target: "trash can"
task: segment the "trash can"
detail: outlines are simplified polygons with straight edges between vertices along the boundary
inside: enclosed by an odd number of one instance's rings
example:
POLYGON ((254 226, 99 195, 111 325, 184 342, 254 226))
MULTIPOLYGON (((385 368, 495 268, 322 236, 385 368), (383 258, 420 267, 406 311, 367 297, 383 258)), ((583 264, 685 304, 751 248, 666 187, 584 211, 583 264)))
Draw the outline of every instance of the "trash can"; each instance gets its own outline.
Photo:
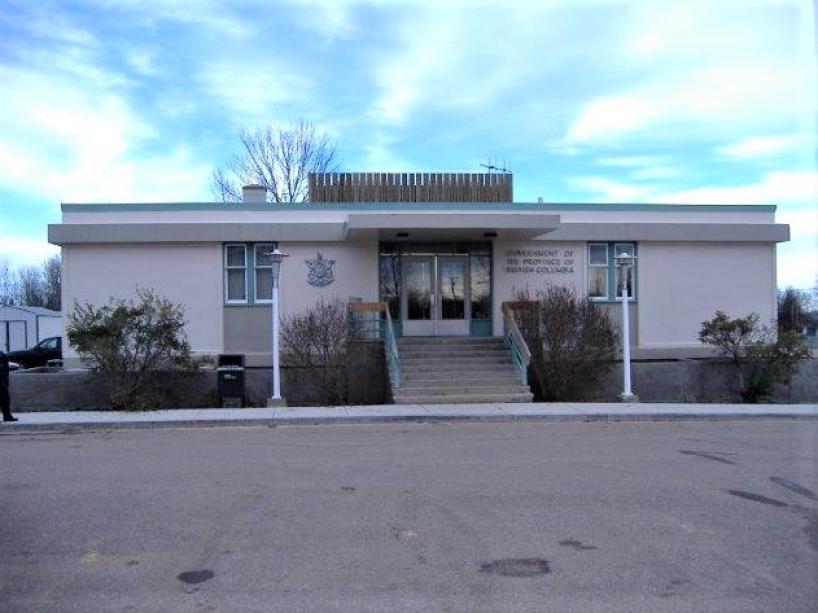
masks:
POLYGON ((224 408, 239 408, 243 407, 245 395, 245 366, 244 355, 238 354, 220 354, 217 359, 217 386, 220 406, 224 408))

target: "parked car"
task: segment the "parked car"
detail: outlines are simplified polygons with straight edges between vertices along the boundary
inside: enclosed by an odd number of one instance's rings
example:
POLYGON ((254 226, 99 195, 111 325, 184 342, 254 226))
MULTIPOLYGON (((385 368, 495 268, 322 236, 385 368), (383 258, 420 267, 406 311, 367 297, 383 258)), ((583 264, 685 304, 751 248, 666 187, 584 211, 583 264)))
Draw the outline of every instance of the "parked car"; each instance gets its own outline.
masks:
POLYGON ((48 360, 55 359, 62 359, 62 341, 61 337, 51 337, 43 340, 33 347, 29 349, 13 351, 7 354, 9 361, 14 362, 25 368, 30 368, 46 366, 48 360))

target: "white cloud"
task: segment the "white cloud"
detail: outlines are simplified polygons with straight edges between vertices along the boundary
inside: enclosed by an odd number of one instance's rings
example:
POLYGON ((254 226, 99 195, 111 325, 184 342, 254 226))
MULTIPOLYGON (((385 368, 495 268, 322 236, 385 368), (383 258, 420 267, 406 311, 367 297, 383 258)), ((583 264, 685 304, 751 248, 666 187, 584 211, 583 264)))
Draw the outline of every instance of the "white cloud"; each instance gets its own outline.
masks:
POLYGON ((749 159, 769 157, 784 153, 793 152, 807 142, 803 135, 795 134, 786 134, 784 135, 748 137, 717 149, 716 153, 723 157, 733 159, 749 159))
POLYGON ((7 261, 13 267, 38 265, 51 256, 60 252, 60 247, 49 244, 44 238, 24 237, 0 234, 0 262, 7 261))
POLYGON ((158 156, 139 153, 159 137, 159 133, 129 106, 123 98, 105 91, 59 79, 51 75, 0 66, 0 80, 7 86, 3 101, 4 112, 0 115, 0 182, 6 189, 31 196, 36 194, 55 203, 59 201, 167 199, 173 197, 196 199, 205 195, 210 167, 194 162, 191 153, 183 147, 171 148, 158 156))
POLYGON ((707 204, 795 204, 813 207, 818 200, 818 171, 775 171, 764 174, 760 180, 754 183, 727 186, 692 188, 669 193, 651 195, 649 200, 653 202, 707 204))
POLYGON ((758 129, 784 122, 793 122, 807 110, 799 97, 809 77, 804 70, 796 66, 784 66, 771 63, 748 63, 697 68, 668 75, 655 75, 649 80, 622 93, 599 96, 584 104, 563 138, 568 144, 597 145, 617 144, 628 137, 663 141, 668 133, 675 133, 680 140, 691 134, 700 138, 720 133, 732 133, 746 130, 748 125, 758 129))
POLYGON ((308 77, 274 58, 267 57, 262 59, 241 59, 219 60, 205 64, 199 77, 203 90, 220 101, 226 107, 234 124, 243 125, 261 122, 267 123, 270 117, 274 117, 281 106, 299 101, 306 103, 312 93, 313 85, 308 77))
POLYGON ((565 182, 576 190, 584 190, 595 195, 589 198, 596 202, 631 202, 642 201, 649 193, 647 188, 639 185, 617 181, 602 177, 585 176, 581 177, 569 177, 565 182))
POLYGON ((254 12, 261 10, 265 3, 235 13, 230 10, 231 4, 215 0, 101 0, 101 4, 107 8, 129 13, 128 18, 133 21, 151 24, 161 21, 175 22, 201 27, 208 33, 238 39, 248 39, 259 34, 259 24, 252 16, 254 12))

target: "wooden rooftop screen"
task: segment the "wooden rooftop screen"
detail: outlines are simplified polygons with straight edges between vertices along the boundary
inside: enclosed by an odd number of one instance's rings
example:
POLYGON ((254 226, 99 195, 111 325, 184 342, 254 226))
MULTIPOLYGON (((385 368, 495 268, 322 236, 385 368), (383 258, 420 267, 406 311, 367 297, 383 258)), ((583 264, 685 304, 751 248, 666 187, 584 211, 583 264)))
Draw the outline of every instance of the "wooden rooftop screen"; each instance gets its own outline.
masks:
POLYGON ((309 201, 315 202, 512 202, 513 188, 512 173, 310 173, 309 178, 309 201))

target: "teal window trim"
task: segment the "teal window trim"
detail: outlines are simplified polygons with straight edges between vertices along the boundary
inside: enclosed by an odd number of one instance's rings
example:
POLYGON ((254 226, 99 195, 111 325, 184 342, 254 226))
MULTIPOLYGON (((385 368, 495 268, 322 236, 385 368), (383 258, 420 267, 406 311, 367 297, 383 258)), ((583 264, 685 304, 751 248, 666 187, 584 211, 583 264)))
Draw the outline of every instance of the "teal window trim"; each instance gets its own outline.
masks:
POLYGON ((223 304, 226 306, 236 307, 251 306, 266 306, 271 304, 271 300, 265 299, 258 299, 256 296, 256 276, 255 249, 257 245, 267 245, 274 249, 278 246, 278 242, 263 242, 251 243, 232 242, 223 244, 223 304), (241 267, 236 266, 228 267, 227 262, 227 253, 228 247, 243 247, 245 255, 244 261, 245 299, 241 300, 232 300, 228 298, 228 286, 227 275, 228 269, 237 269, 241 267))
POLYGON ((256 251, 259 246, 265 246, 272 251, 276 248, 276 244, 273 242, 265 243, 256 243, 248 244, 251 252, 252 268, 252 293, 253 303, 266 305, 272 303, 272 295, 269 299, 265 298, 259 298, 257 288, 257 275, 259 270, 272 270, 272 265, 258 265, 256 259, 256 251))
POLYGON ((248 303, 250 294, 248 284, 248 277, 247 273, 248 267, 248 250, 246 244, 242 243, 225 243, 223 246, 223 295, 225 304, 230 305, 244 305, 248 303), (231 299, 229 295, 229 272, 232 270, 244 270, 244 298, 238 299, 231 299), (241 266, 228 264, 228 250, 239 246, 244 252, 243 264, 241 266))
MULTIPOLYGON (((589 296, 592 301, 599 302, 620 302, 620 298, 617 294, 617 273, 615 259, 617 245, 628 245, 633 247, 633 253, 636 258, 638 255, 638 243, 631 241, 592 241, 587 243, 586 250, 586 256, 588 260, 586 269, 590 270, 593 267, 590 262, 590 251, 592 245, 606 245, 607 251, 607 268, 606 277, 607 281, 606 296, 589 296)), ((632 295, 629 295, 629 302, 633 303, 637 302, 638 294, 637 290, 638 268, 638 257, 634 263, 633 269, 632 290, 632 295)), ((586 291, 590 291, 590 274, 587 274, 588 279, 586 291)))

